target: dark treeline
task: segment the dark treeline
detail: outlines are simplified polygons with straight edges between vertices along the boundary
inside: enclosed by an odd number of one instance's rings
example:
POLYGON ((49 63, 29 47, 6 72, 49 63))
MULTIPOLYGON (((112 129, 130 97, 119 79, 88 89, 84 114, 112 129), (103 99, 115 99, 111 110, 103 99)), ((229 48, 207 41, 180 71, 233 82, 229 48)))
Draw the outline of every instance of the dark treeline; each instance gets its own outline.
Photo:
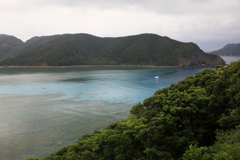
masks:
POLYGON ((16 48, 13 48, 13 50, 9 51, 8 58, 0 59, 0 66, 59 66, 80 65, 138 65, 161 66, 169 66, 190 67, 206 65, 216 65, 220 64, 224 65, 226 63, 219 56, 203 52, 195 43, 185 43, 174 40, 167 37, 164 37, 153 34, 144 34, 132 36, 113 38, 102 38, 86 34, 65 34, 63 35, 59 35, 39 37, 34 37, 16 48))
POLYGON ((105 129, 96 131, 92 134, 83 136, 74 144, 63 148, 49 156, 42 158, 29 158, 29 160, 110 160, 174 160, 178 159, 189 160, 211 160, 215 159, 228 160, 235 160, 240 159, 240 92, 240 60, 227 66, 217 66, 216 69, 207 69, 183 80, 166 88, 156 91, 154 95, 144 100, 143 103, 139 103, 132 107, 129 117, 124 120, 111 124, 105 129))

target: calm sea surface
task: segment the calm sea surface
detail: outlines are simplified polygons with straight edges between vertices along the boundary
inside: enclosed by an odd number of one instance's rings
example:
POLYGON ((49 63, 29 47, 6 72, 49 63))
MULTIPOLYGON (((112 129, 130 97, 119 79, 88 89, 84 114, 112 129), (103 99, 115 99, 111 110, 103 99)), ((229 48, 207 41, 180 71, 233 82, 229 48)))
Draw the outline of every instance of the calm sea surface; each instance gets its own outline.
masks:
POLYGON ((44 157, 54 152, 67 145, 73 144, 84 134, 90 134, 99 129, 103 129, 109 124, 123 119, 127 117, 132 106, 137 103, 141 103, 144 99, 154 94, 156 90, 168 87, 171 83, 175 83, 206 68, 170 68, 166 69, 162 68, 68 68, 36 69, 0 69, 0 160, 21 160, 30 157, 44 157), (160 79, 154 79, 154 77, 159 75, 160 79))
POLYGON ((221 56, 226 62, 228 64, 232 62, 240 60, 240 56, 221 56))

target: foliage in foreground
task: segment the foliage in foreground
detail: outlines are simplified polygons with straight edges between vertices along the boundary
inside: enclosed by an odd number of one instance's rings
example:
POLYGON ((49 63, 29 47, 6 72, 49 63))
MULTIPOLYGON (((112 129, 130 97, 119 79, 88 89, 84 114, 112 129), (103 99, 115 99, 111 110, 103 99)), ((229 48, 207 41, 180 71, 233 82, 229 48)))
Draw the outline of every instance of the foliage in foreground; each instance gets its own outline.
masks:
POLYGON ((236 129, 232 129, 224 132, 222 131, 217 131, 217 140, 214 145, 213 145, 209 147, 203 146, 205 147, 199 147, 191 145, 189 146, 189 150, 186 151, 183 156, 183 160, 239 160, 240 158, 240 126, 237 126, 236 129))
POLYGON ((170 87, 159 90, 152 96, 144 100, 142 104, 137 104, 132 108, 131 113, 127 119, 109 125, 106 129, 96 131, 91 135, 84 135, 78 140, 76 144, 64 147, 55 153, 45 158, 29 158, 29 160, 75 160, 79 159, 86 160, 92 160, 96 159, 103 160, 139 160, 154 159, 169 160, 173 159, 194 160, 202 160, 200 159, 211 160, 219 159, 234 160, 240 158, 240 103, 240 60, 225 67, 217 65, 216 69, 207 69, 198 73, 193 77, 188 77, 184 80, 176 84, 172 84, 170 87))

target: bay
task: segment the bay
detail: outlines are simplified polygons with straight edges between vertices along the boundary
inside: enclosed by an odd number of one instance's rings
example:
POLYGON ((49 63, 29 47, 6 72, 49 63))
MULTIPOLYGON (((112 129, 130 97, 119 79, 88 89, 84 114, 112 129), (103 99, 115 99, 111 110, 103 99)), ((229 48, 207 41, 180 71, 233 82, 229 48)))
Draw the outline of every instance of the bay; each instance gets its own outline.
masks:
POLYGON ((219 56, 222 58, 226 61, 226 64, 231 64, 229 63, 234 62, 240 60, 240 56, 219 56))
POLYGON ((172 83, 176 83, 188 76, 192 76, 196 73, 210 67, 188 68, 112 68, 78 67, 80 68, 62 68, 28 69, 0 69, 0 160, 21 160, 30 157, 43 157, 55 152, 64 146, 74 144, 83 134, 90 134, 99 129, 103 129, 111 123, 124 119, 128 116, 131 108, 134 104, 141 103, 144 99, 153 95, 156 90, 167 87, 172 83), (159 75, 160 79, 154 79, 154 77, 159 75))

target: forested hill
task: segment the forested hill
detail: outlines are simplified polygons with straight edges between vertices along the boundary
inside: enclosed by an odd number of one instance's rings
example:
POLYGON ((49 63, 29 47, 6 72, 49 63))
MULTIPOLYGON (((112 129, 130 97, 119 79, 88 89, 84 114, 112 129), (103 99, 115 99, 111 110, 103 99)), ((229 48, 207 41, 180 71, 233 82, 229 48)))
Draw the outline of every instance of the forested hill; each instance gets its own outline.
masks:
POLYGON ((178 66, 187 67, 209 65, 226 64, 219 56, 205 53, 194 43, 183 43, 166 37, 162 37, 154 34, 143 34, 139 35, 115 38, 102 38, 86 34, 65 34, 63 35, 59 35, 39 37, 34 37, 13 51, 16 56, 3 61, 0 64, 6 66, 13 65, 17 66, 21 65, 32 66, 57 66, 80 65, 140 65, 163 66, 178 66))
POLYGON ((209 53, 214 54, 215 54, 223 56, 240 56, 240 43, 236 44, 228 44, 222 48, 218 50, 211 52, 209 53))
POLYGON ((183 80, 166 88, 156 91, 154 95, 144 100, 143 103, 139 103, 132 107, 130 116, 124 120, 111 124, 105 129, 96 131, 91 135, 85 135, 80 138, 77 143, 63 148, 48 157, 42 158, 29 158, 29 160, 75 160, 79 159, 98 160, 240 160, 240 103, 240 61, 229 64, 225 67, 217 65, 216 69, 207 69, 183 80))
POLYGON ((23 41, 13 36, 6 35, 4 34, 0 34, 0 60, 2 60, 8 58, 15 55, 13 54, 15 53, 11 52, 19 46, 24 44, 23 41))

